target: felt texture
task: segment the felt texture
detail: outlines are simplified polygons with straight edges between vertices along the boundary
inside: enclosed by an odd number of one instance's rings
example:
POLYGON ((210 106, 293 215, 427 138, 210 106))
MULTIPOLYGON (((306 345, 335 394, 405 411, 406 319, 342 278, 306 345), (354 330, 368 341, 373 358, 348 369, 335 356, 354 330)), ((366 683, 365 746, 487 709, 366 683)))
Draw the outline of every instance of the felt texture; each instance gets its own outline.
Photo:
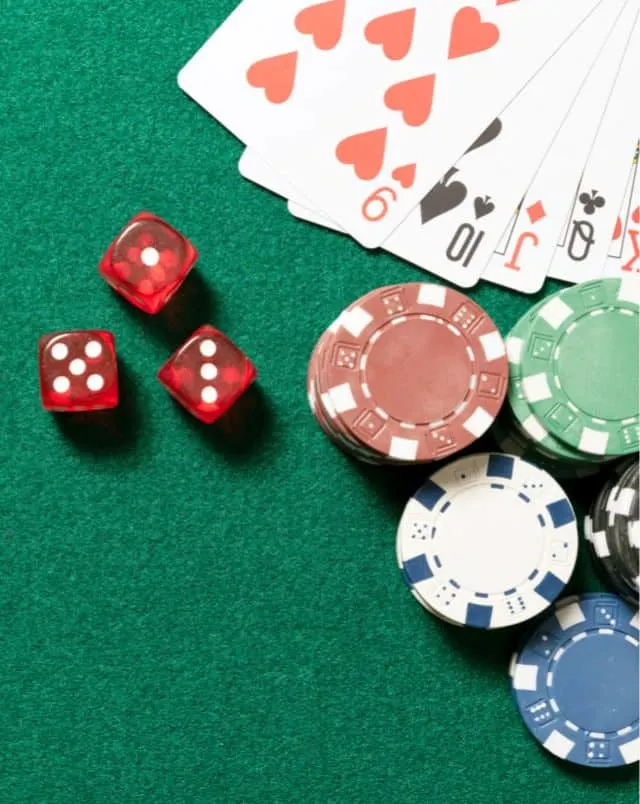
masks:
MULTIPOLYGON (((234 8, 234 0, 127 0, 4 0, 1 15, 0 233, 1 237, 0 624, 0 802, 39 804, 82 802, 366 804, 565 801, 580 804, 637 801, 636 770, 588 772, 554 760, 529 737, 511 700, 507 667, 521 632, 480 633, 448 627, 422 611, 403 586, 395 563, 394 532, 404 503, 425 476, 425 470, 372 469, 358 465, 331 446, 311 417, 305 400, 305 367, 316 338, 344 306, 374 286, 426 278, 412 266, 289 218, 284 202, 240 179, 236 168, 243 147, 177 89, 176 72, 234 8), (97 264, 112 238, 131 216, 144 208, 164 217, 194 241, 202 257, 185 286, 164 313, 150 318, 119 298, 97 275, 97 264), (206 321, 222 329, 257 363, 261 380, 222 427, 201 426, 174 403, 154 377, 159 367, 189 333, 206 321), (113 330, 121 363, 123 402, 116 413, 70 418, 39 409, 36 342, 44 332, 93 327, 113 330)), ((471 292, 506 333, 533 300, 483 284, 471 292)), ((584 550, 570 590, 599 589, 584 550)), ((601 481, 567 484, 577 506, 586 504, 601 481)))

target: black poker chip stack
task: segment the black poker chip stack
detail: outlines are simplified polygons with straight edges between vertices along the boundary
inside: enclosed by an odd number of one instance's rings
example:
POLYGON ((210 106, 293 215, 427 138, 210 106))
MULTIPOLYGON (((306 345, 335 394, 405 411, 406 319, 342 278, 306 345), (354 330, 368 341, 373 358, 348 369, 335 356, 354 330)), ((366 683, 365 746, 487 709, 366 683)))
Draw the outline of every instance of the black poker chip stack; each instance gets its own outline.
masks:
POLYGON ((617 471, 605 484, 593 502, 590 512, 585 519, 585 536, 590 546, 592 555, 606 584, 633 605, 638 606, 640 575, 640 494, 639 490, 640 470, 639 462, 635 457, 618 467, 617 471))

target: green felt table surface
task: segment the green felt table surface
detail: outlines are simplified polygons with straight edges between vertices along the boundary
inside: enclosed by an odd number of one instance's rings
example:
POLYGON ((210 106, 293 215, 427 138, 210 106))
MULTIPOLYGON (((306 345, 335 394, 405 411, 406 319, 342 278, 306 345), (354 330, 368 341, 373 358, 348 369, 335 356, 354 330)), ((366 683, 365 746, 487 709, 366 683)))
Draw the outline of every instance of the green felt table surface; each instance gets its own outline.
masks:
MULTIPOLYGON (((0 15, 1 428, 0 433, 0 801, 41 804, 96 802, 171 804, 287 802, 343 804, 533 802, 629 803, 637 801, 636 770, 589 772, 552 759, 527 734, 510 696, 508 658, 521 632, 478 633, 446 626, 421 610, 403 586, 394 558, 395 527, 405 502, 425 475, 424 470, 368 469, 343 456, 323 436, 306 407, 305 380, 308 356, 319 333, 345 305, 375 285, 421 280, 423 273, 385 254, 367 252, 348 239, 293 220, 282 201, 240 179, 236 166, 243 147, 178 90, 176 72, 234 7, 234 0, 126 0, 3 0, 0 15), (97 262, 119 228, 140 209, 151 210, 178 226, 200 249, 200 263, 170 307, 156 318, 141 314, 111 291, 96 273, 97 262), (205 321, 220 327, 256 361, 260 382, 224 427, 202 427, 175 404, 155 379, 157 369, 187 334, 205 321), (55 417, 39 408, 36 342, 46 332, 94 327, 113 330, 122 367, 122 403, 115 416, 55 417)), ((471 291, 505 333, 533 301, 486 284, 471 291)), ((570 588, 575 592, 599 588, 584 550, 570 588)), ((566 486, 581 510, 600 480, 566 486)))

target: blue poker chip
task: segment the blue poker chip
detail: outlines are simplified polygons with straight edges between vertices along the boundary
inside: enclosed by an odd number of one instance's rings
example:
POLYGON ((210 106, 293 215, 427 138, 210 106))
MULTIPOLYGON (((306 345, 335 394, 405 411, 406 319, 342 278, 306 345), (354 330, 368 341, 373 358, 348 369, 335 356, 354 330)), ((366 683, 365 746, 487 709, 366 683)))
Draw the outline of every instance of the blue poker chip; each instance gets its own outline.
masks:
POLYGON ((637 762, 640 754, 639 718, 639 693, 638 612, 617 596, 604 593, 576 596, 558 601, 552 614, 539 624, 522 649, 512 657, 510 670, 514 697, 527 728, 544 748, 556 756, 579 765, 598 767, 617 767, 637 762))

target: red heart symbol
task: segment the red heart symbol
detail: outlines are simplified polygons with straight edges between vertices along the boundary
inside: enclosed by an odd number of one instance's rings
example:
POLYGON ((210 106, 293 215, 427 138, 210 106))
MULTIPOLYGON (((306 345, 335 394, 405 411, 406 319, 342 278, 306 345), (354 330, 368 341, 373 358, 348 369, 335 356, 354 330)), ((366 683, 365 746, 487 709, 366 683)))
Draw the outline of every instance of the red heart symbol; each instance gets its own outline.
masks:
POLYGON ((396 84, 389 88, 385 94, 384 99, 385 104, 389 109, 402 112, 405 123, 410 126, 421 126, 427 121, 431 113, 434 95, 436 76, 432 74, 409 80, 396 84))
POLYGON ((498 27, 491 23, 483 23, 479 11, 471 6, 460 9, 455 16, 452 27, 449 51, 449 60, 481 52, 490 49, 499 41, 500 33, 498 27))
POLYGON ((339 161, 347 165, 353 165, 356 175, 363 180, 370 180, 375 178, 380 172, 384 163, 384 158, 386 146, 387 132, 386 127, 350 136, 340 142, 336 149, 336 155, 339 161))
POLYGON ((399 182, 404 189, 408 189, 414 184, 416 173, 416 163, 407 165, 395 169, 391 174, 393 179, 399 182))
POLYGON ((345 8, 345 0, 328 0, 330 1, 313 5, 299 12, 295 19, 295 27, 301 34, 308 34, 312 36, 315 44, 320 50, 329 51, 336 47, 342 36, 345 8))
POLYGON ((612 240, 617 241, 621 237, 622 233, 622 222, 620 217, 618 217, 615 225, 614 232, 612 240))
POLYGON ((292 94, 295 82, 298 56, 297 52, 291 52, 255 62, 247 72, 247 79, 249 84, 256 88, 264 89, 267 99, 274 104, 280 104, 286 102, 292 94))
POLYGON ((640 225, 640 206, 636 207, 632 214, 632 220, 634 224, 639 225, 640 225))
POLYGON ((382 45, 385 55, 392 60, 401 60, 408 54, 413 40, 416 12, 415 8, 405 10, 382 16, 371 21, 365 28, 365 36, 368 42, 375 45, 382 45))

